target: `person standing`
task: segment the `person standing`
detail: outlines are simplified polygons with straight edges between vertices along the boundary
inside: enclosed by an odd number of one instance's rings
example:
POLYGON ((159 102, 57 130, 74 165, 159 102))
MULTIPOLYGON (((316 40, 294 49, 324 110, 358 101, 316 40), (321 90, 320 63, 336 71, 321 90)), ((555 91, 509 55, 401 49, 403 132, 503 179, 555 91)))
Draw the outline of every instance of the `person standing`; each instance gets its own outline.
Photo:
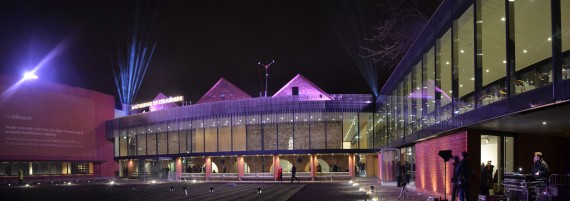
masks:
POLYGON ((292 183, 295 178, 299 183, 301 181, 296 177, 296 173, 297 171, 295 166, 293 163, 291 171, 292 175, 291 180, 292 183))
POLYGON ((452 160, 453 160, 454 169, 452 179, 451 177, 451 182, 452 194, 451 201, 456 201, 458 196, 458 180, 460 167, 459 162, 460 164, 459 156, 455 155, 452 160))
POLYGON ((278 179, 281 183, 283 178, 282 175, 282 168, 279 168, 278 173, 278 179))
POLYGON ((18 174, 19 184, 22 185, 23 185, 24 175, 23 171, 24 170, 20 169, 18 174))
POLYGON ((483 163, 481 163, 480 178, 480 194, 483 195, 489 195, 489 187, 487 182, 488 174, 488 167, 483 163))
POLYGON ((531 169, 531 174, 537 179, 545 180, 547 177, 549 173, 549 168, 547 164, 543 159, 542 154, 541 152, 535 152, 534 155, 534 159, 533 157, 534 162, 531 169))
POLYGON ((464 151, 461 154, 461 161, 459 165, 459 173, 458 182, 459 190, 458 188, 459 194, 459 200, 461 201, 465 201, 469 199, 469 193, 470 181, 471 169, 468 157, 468 153, 464 151))

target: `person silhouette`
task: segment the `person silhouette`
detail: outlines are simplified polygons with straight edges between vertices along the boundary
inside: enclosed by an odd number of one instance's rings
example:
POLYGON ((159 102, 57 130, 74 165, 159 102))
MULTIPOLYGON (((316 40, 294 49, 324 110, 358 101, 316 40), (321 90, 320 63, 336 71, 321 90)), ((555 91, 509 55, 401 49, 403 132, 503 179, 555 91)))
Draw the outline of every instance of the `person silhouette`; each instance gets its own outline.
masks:
POLYGON ((295 166, 293 163, 291 171, 292 175, 291 180, 292 183, 295 178, 299 183, 301 181, 296 177, 296 173, 297 171, 295 166))

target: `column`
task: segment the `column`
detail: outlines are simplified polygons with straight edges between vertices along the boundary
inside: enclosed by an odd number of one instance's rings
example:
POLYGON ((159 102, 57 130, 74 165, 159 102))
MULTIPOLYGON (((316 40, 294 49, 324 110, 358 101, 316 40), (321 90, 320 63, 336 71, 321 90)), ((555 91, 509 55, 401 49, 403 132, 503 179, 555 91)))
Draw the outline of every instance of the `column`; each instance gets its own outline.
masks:
POLYGON ((316 167, 318 163, 318 158, 317 160, 316 154, 311 154, 310 157, 310 165, 311 177, 312 181, 315 181, 317 173, 317 167, 316 167))
POLYGON ((381 182, 383 181, 383 174, 382 176, 383 167, 382 154, 380 153, 377 154, 378 159, 377 164, 378 162, 378 181, 381 182))
POLYGON ((238 164, 238 180, 241 181, 242 181, 242 178, 244 174, 244 160, 243 155, 239 155, 237 160, 238 164))
POLYGON ((354 179, 355 175, 354 169, 355 165, 354 158, 354 153, 353 155, 352 153, 348 155, 348 163, 349 173, 351 177, 351 179, 354 179))
POLYGON ((175 170, 176 168, 176 180, 180 180, 181 178, 182 168, 183 170, 182 163, 182 158, 180 157, 176 159, 175 170))
POLYGON ((275 154, 274 156, 273 154, 273 168, 274 180, 277 181, 278 177, 278 173, 280 166, 279 161, 280 163, 280 160, 279 155, 275 154))
POLYGON ((205 160, 206 169, 205 176, 205 180, 208 181, 212 170, 211 161, 211 157, 209 156, 207 156, 205 160))
MULTIPOLYGON (((129 178, 132 174, 134 172, 135 166, 134 168, 134 163, 132 159, 129 159, 127 163, 127 171, 126 178, 129 178)), ((139 175, 141 171, 139 169, 139 175)))

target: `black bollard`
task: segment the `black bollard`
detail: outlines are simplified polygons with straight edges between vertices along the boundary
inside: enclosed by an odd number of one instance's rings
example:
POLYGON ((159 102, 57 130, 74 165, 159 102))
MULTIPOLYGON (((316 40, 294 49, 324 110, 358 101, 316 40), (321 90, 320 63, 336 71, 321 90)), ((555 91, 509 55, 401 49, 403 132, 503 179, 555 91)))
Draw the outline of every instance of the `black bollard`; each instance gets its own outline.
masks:
POLYGON ((136 185, 133 185, 133 186, 132 190, 136 191, 136 185))

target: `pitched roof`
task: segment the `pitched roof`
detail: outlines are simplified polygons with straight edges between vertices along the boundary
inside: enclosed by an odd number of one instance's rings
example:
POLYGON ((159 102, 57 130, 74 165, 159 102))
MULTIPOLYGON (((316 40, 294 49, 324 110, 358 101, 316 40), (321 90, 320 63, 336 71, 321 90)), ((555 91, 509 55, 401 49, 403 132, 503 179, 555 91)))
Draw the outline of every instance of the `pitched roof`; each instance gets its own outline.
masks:
POLYGON ((224 78, 220 78, 220 80, 202 97, 198 100, 197 104, 202 103, 214 102, 228 100, 244 99, 248 98, 252 98, 252 97, 240 89, 236 86, 225 79, 224 78))
POLYGON ((274 97, 281 97, 292 96, 292 87, 298 87, 299 97, 303 100, 331 100, 331 96, 317 86, 306 78, 300 74, 298 74, 284 86, 272 96, 274 97))

